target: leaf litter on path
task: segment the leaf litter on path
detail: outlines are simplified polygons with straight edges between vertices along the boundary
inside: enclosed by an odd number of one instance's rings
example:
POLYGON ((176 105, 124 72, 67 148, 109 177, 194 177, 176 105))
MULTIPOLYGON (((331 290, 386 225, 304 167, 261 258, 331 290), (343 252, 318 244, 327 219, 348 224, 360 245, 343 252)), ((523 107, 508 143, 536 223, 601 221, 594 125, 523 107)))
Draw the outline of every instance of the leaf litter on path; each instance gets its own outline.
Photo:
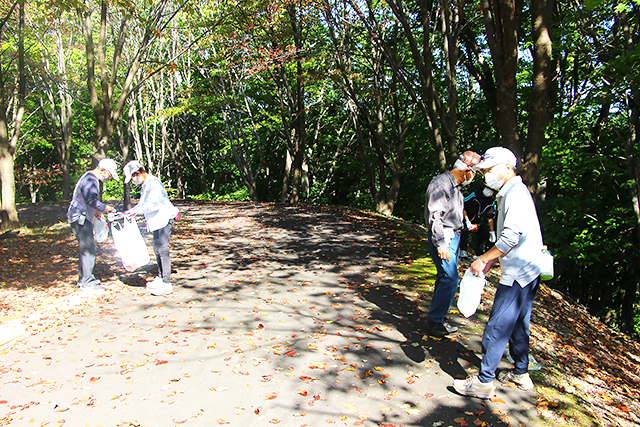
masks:
MULTIPOLYGON (((467 424, 506 422, 511 407, 523 410, 520 393, 509 388, 492 409, 452 394, 445 388, 452 380, 446 360, 456 364, 457 356, 440 350, 451 346, 462 354, 473 354, 452 339, 441 342, 418 340, 405 326, 414 327, 415 312, 419 310, 420 296, 393 283, 393 275, 387 274, 399 260, 408 259, 394 240, 393 227, 377 215, 324 208, 300 208, 245 204, 217 204, 188 207, 185 220, 175 226, 172 248, 177 286, 172 298, 152 298, 141 288, 116 281, 118 300, 106 300, 82 310, 73 328, 94 337, 90 346, 76 334, 64 336, 64 322, 54 323, 38 335, 15 345, 4 354, 16 354, 9 363, 3 362, 3 377, 14 376, 12 385, 21 385, 26 379, 22 372, 37 371, 64 363, 62 354, 43 360, 32 356, 42 347, 42 340, 55 343, 50 353, 74 348, 75 358, 66 361, 69 368, 94 382, 62 384, 58 392, 74 393, 87 386, 85 405, 64 405, 81 417, 84 409, 135 415, 132 402, 141 402, 158 416, 179 406, 192 407, 191 414, 171 418, 177 423, 208 420, 242 425, 254 419, 287 425, 292 416, 303 417, 309 424, 336 423, 389 425, 445 420, 456 406, 467 424), (111 399, 115 394, 103 392, 105 384, 125 390, 124 399, 111 399), (183 390, 172 390, 173 378, 190 378, 191 384, 183 390), (233 405, 211 408, 207 403, 212 398, 233 400, 233 405), (107 327, 109 353, 102 346, 105 336, 96 334, 107 327), (422 353, 423 362, 406 349, 422 353)), ((21 417, 44 406, 9 401, 4 394, 9 417, 21 417)), ((534 349, 554 346, 542 336, 535 336, 534 349)), ((539 412, 543 406, 532 400, 525 412, 539 412)), ((37 403, 38 395, 25 394, 23 398, 37 403)), ((26 390, 43 390, 42 384, 26 390)))

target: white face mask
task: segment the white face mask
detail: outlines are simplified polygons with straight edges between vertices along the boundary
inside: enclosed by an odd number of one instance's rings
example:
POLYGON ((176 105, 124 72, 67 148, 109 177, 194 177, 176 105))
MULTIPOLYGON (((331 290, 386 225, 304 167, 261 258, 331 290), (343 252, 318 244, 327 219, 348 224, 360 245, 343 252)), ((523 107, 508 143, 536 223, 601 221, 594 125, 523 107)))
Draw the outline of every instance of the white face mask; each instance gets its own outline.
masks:
POLYGON ((494 193, 495 192, 491 189, 486 187, 483 190, 483 192, 484 196, 489 197, 493 197, 494 193))
POLYGON ((143 181, 139 175, 136 175, 138 176, 132 178, 131 181, 133 183, 137 185, 141 185, 143 181))
POLYGON ((501 189, 505 182, 505 180, 499 178, 499 174, 502 169, 502 167, 485 174, 485 182, 486 186, 497 191, 501 189))
MULTIPOLYGON (((464 185, 469 185, 472 181, 474 179, 475 175, 473 172, 471 175, 471 178, 467 179, 465 178, 465 181, 461 184, 464 185)), ((464 176, 466 177, 466 175, 464 176)))

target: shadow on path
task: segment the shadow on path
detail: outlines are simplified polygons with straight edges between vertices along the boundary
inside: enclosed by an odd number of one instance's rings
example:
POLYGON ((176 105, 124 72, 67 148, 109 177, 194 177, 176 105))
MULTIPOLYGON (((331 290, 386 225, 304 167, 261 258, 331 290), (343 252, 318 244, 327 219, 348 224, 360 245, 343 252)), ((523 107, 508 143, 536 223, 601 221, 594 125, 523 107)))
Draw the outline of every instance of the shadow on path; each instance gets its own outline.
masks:
POLYGON ((423 321, 425 302, 415 299, 395 286, 391 269, 406 258, 390 222, 376 215, 338 208, 239 203, 179 204, 184 219, 175 224, 172 245, 174 295, 156 298, 147 293, 144 282, 155 274, 154 265, 133 273, 119 274, 119 282, 108 285, 117 296, 111 301, 100 302, 56 326, 15 343, 2 355, 0 418, 40 423, 64 420, 69 425, 207 426, 212 425, 369 425, 493 425, 499 422, 527 425, 536 417, 533 394, 499 386, 495 401, 483 401, 462 397, 448 389, 454 380, 479 365, 477 321, 453 317, 463 327, 458 335, 442 340, 426 337, 423 321))

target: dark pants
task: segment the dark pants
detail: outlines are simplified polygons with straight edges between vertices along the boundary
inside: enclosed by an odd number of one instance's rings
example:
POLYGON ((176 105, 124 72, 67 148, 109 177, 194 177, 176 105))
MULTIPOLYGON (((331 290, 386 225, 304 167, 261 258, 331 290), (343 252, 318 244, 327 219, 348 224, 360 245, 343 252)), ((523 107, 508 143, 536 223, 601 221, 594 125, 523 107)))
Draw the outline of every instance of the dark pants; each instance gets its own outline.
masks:
POLYGON ((79 275, 78 286, 83 287, 92 287, 100 284, 100 281, 93 276, 93 271, 95 264, 97 250, 93 232, 93 224, 87 217, 83 225, 79 225, 78 220, 70 224, 71 229, 77 239, 79 246, 78 277, 79 275))
POLYGON ((153 247, 156 258, 158 269, 158 277, 162 278, 164 283, 170 283, 171 269, 171 265, 169 243, 172 227, 174 221, 172 218, 165 227, 153 232, 153 247))
MULTIPOLYGON (((476 236, 477 242, 475 253, 476 255, 480 255, 484 253, 489 239, 489 229, 484 223, 480 223, 476 232, 476 236)), ((467 227, 465 222, 462 232, 461 230, 461 235, 460 250, 467 251, 470 234, 470 232, 467 227)))
POLYGON ((493 307, 487 324, 484 331, 482 342, 482 358, 479 376, 480 382, 487 383, 494 379, 496 370, 504 354, 507 344, 509 345, 509 351, 514 363, 514 373, 520 375, 528 372, 529 339, 530 333, 529 329, 532 307, 539 282, 537 278, 523 288, 515 281, 512 286, 499 285, 495 295, 493 307))

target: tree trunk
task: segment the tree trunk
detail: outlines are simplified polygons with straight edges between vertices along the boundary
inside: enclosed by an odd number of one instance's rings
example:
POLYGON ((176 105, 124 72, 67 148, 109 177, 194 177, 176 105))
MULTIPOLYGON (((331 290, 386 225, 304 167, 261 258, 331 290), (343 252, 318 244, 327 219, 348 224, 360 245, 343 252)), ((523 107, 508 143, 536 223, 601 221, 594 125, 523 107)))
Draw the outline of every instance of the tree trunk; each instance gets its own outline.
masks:
POLYGON ((533 65, 532 88, 530 98, 528 131, 525 152, 522 178, 532 194, 536 193, 540 170, 542 151, 545 141, 545 133, 550 117, 550 110, 553 110, 549 106, 550 94, 552 90, 554 69, 552 59, 552 43, 549 30, 551 22, 553 0, 532 0, 531 7, 533 27, 532 31, 533 41, 533 65))
POLYGON ((302 52, 303 48, 302 43, 302 30, 299 22, 295 5, 290 5, 288 8, 289 17, 292 29, 296 51, 296 75, 294 97, 294 115, 291 120, 292 130, 293 160, 292 164, 293 176, 291 188, 291 202, 295 204, 300 203, 300 194, 302 191, 303 168, 306 134, 305 89, 303 77, 302 52))
POLYGON ((20 227, 15 201, 15 186, 14 163, 15 148, 19 139, 24 113, 24 106, 26 87, 24 48, 24 15, 25 11, 24 0, 19 2, 18 54, 18 76, 19 74, 17 109, 12 123, 13 135, 9 136, 9 126, 6 114, 5 83, 5 75, 4 70, 0 69, 0 196, 1 200, 0 213, 1 220, 0 229, 5 230, 20 227))
MULTIPOLYGON (((636 241, 640 246, 640 160, 636 156, 636 149, 638 142, 640 126, 640 91, 639 87, 632 87, 628 99, 628 107, 630 111, 630 115, 628 127, 629 131, 627 137, 623 137, 627 167, 629 178, 629 190, 636 221, 635 225, 636 241)), ((627 280, 624 286, 624 298, 622 306, 622 321, 623 329, 627 331, 633 331, 636 312, 640 290, 640 252, 636 246, 635 257, 635 267, 632 274, 635 280, 627 280)), ((631 33, 626 12, 616 15, 617 27, 621 29, 620 37, 624 40, 628 53, 632 54, 636 51, 638 40, 640 36, 640 29, 637 24, 640 20, 638 8, 634 8, 634 17, 636 21, 635 32, 631 33)))
POLYGON ((522 150, 518 128, 517 112, 518 112, 516 75, 518 56, 518 34, 521 18, 521 4, 516 0, 481 0, 481 5, 486 31, 487 41, 490 48, 496 85, 497 111, 497 127, 503 146, 512 150, 519 160, 522 155, 522 150))

